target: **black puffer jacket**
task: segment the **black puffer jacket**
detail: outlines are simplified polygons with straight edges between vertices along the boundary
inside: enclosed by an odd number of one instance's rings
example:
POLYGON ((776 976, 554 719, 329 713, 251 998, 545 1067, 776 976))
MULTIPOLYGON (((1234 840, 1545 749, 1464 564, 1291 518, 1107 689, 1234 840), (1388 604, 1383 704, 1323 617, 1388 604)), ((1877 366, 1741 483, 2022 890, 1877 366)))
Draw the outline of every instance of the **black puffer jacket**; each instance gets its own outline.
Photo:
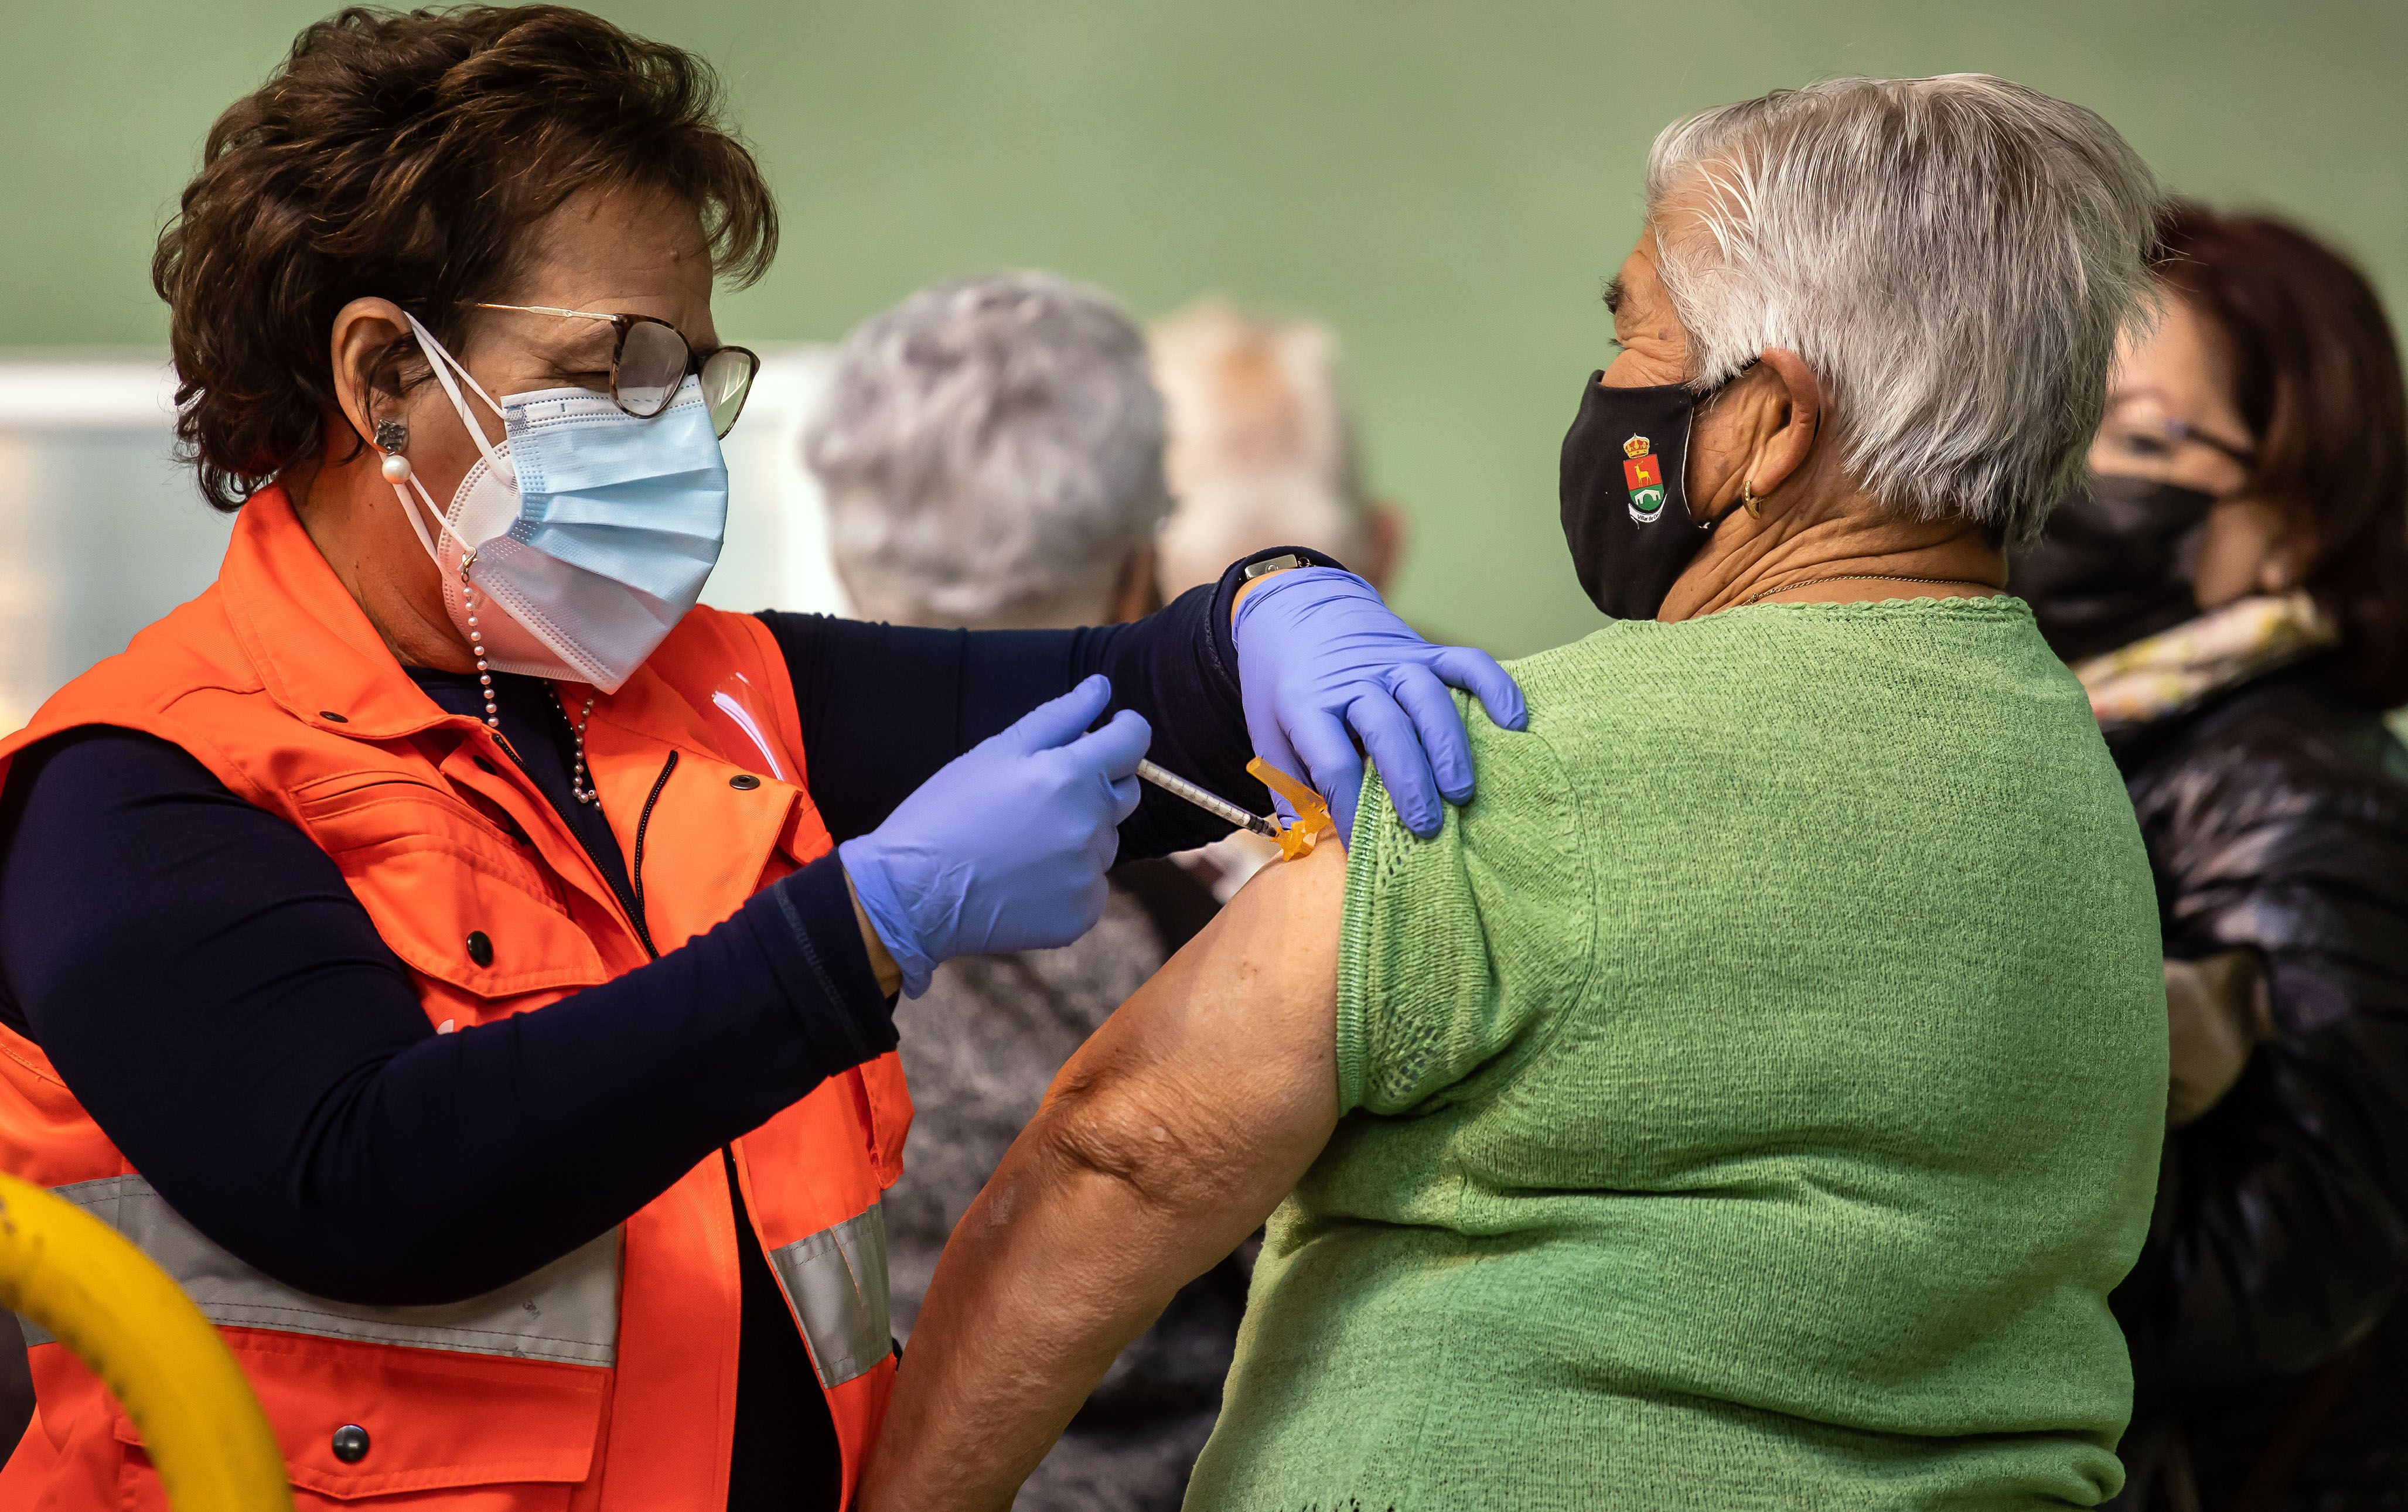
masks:
POLYGON ((2115 1301, 2133 1348, 2137 1411, 2123 1452, 2134 1477, 2117 1507, 2408 1509, 2408 751, 2385 729, 2379 710, 2338 690, 2315 663, 2251 680, 2186 715, 2109 735, 2134 801, 2157 877, 2168 956, 2192 959, 2243 947, 2258 952, 2268 973, 2275 1028, 2229 1092, 2196 1122, 2169 1134, 2151 1239, 2115 1301))

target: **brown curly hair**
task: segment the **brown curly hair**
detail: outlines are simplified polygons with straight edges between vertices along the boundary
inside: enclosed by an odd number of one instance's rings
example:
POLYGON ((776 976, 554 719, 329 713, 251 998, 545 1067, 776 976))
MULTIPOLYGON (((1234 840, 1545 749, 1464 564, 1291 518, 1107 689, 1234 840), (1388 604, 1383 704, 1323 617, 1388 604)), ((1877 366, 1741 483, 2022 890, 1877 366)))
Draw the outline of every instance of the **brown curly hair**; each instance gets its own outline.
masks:
POLYGON ((2271 217, 2224 214, 2194 202, 2177 201, 2161 217, 2156 273, 2219 325, 2232 346, 2237 407, 2259 443, 2246 491, 2279 503, 2315 534, 2316 549, 2302 584, 2343 634, 2336 669, 2353 690, 2387 706, 2408 701, 2408 386, 2390 323, 2372 284, 2348 260, 2303 230, 2271 217))
MULTIPOLYGON (((291 463, 317 455, 337 404, 329 348, 333 317, 354 297, 389 297, 452 343, 464 305, 497 292, 527 228, 578 191, 608 186, 667 191, 697 207, 717 275, 738 286, 758 279, 774 256, 779 230, 772 194, 749 149, 718 121, 718 80, 704 61, 565 6, 395 11, 352 7, 305 29, 267 83, 222 113, 152 259, 152 284, 170 307, 181 449, 210 504, 230 512, 291 463)), ((395 351, 394 372, 424 369, 395 351)))

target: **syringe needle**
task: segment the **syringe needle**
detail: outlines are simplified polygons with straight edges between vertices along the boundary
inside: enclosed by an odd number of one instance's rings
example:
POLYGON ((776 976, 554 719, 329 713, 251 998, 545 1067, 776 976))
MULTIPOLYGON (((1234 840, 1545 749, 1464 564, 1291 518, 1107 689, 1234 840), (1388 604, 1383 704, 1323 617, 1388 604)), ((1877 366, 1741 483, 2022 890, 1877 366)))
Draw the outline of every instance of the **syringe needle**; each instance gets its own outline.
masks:
POLYGON ((1273 821, 1252 812, 1147 760, 1140 760, 1136 772, 1141 778, 1226 821, 1275 841, 1279 835, 1278 827, 1273 821))

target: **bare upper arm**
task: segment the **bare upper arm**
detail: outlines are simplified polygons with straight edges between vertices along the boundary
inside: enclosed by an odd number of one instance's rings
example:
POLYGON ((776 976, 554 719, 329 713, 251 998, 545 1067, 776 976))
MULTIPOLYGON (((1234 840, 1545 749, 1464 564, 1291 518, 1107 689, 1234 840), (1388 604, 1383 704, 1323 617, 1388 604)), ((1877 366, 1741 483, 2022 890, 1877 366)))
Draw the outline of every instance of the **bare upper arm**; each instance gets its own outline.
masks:
POLYGON ((1259 1221, 1326 1146, 1337 1119, 1335 1030, 1337 967, 1346 868, 1343 850, 1332 843, 1300 860, 1266 866, 1211 922, 1107 1021, 1058 1075, 1036 1123, 1060 1156, 1128 1180, 1149 1202, 1191 1212, 1202 1206, 1227 1208, 1240 1236, 1259 1221))

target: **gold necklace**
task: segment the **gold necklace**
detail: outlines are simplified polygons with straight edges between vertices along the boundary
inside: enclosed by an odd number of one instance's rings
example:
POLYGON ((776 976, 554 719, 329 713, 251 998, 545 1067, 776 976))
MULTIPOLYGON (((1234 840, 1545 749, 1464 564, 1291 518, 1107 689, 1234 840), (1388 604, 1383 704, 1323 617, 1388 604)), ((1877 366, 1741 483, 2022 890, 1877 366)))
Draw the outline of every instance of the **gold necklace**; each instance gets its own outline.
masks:
POLYGON ((1996 591, 1992 585, 1971 579, 1885 574, 1868 574, 1860 573, 1831 576, 1770 587, 1750 595, 1732 606, 1748 606, 1772 595, 1827 583, 1856 580, 1881 580, 1975 587, 1996 591))

